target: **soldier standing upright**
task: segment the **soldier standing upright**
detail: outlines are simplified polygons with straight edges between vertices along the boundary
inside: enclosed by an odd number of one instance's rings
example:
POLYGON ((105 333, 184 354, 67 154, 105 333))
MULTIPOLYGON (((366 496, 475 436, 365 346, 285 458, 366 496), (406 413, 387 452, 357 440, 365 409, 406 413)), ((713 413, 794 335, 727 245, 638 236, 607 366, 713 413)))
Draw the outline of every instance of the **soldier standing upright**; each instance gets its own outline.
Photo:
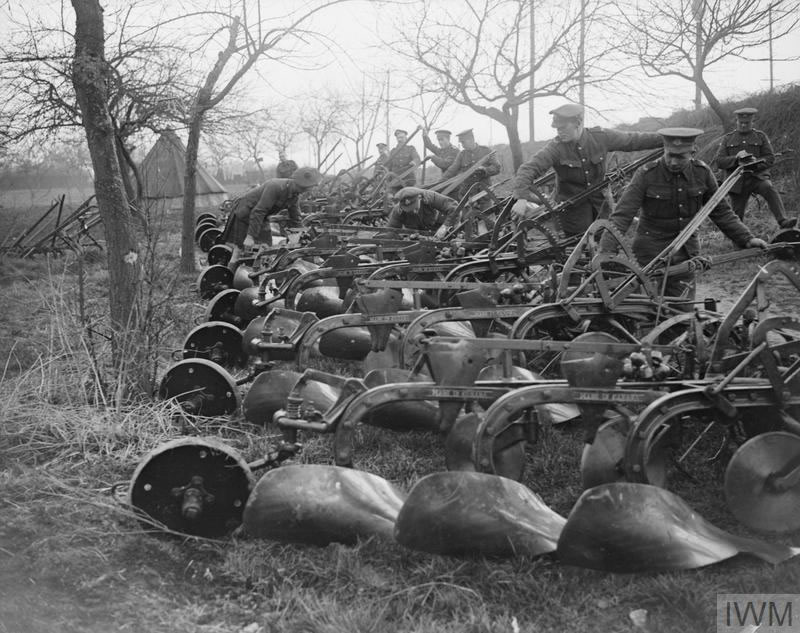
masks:
MULTIPOLYGON (((529 210, 526 200, 541 202, 531 188, 534 181, 553 167, 556 174, 556 202, 564 201, 602 182, 605 177, 608 151, 631 151, 660 148, 663 140, 657 133, 644 133, 622 132, 595 127, 586 129, 583 124, 584 108, 577 104, 566 104, 549 111, 553 116, 551 126, 556 129, 557 136, 518 169, 514 180, 513 194, 517 201, 511 210, 516 217, 525 217, 529 210)), ((606 217, 608 212, 603 191, 597 191, 591 197, 574 205, 559 216, 558 220, 564 233, 568 235, 582 235, 595 219, 606 217)))
POLYGON ((453 162, 460 151, 450 143, 451 131, 444 129, 440 129, 435 131, 438 146, 434 145, 427 133, 423 135, 424 146, 433 154, 432 161, 435 166, 439 168, 443 175, 453 162))
MULTIPOLYGON (((475 140, 473 130, 469 129, 458 133, 457 137, 462 148, 450 166, 443 174, 443 179, 449 179, 472 168, 475 163, 482 159, 481 165, 466 178, 457 191, 456 197, 460 199, 469 193, 474 194, 481 190, 472 186, 478 183, 482 189, 488 190, 491 186, 491 177, 500 173, 501 167, 492 150, 485 146, 479 145, 475 140)), ((491 200, 487 195, 478 200, 477 208, 484 210, 491 205, 491 200)))
POLYGON ((387 187, 390 193, 394 194, 405 186, 414 186, 416 182, 416 170, 419 166, 421 161, 417 149, 408 144, 408 131, 398 128, 394 133, 397 144, 390 152, 385 164, 389 174, 387 181, 387 187))
POLYGON ((729 194, 733 210, 740 220, 744 219, 745 210, 750 196, 757 194, 761 195, 767 203, 780 228, 792 228, 796 223, 796 218, 787 218, 781 196, 774 188, 770 179, 769 168, 775 163, 775 156, 769 139, 763 131, 754 128, 753 124, 757 109, 750 106, 733 111, 737 118, 736 129, 723 137, 715 161, 716 165, 730 174, 740 165, 745 165, 744 174, 734 185, 729 194), (751 168, 746 167, 749 162, 753 163, 751 168))
POLYGON ((374 176, 380 176, 386 173, 387 170, 386 165, 389 155, 388 147, 386 143, 380 142, 376 144, 379 154, 375 162, 374 171, 374 176))

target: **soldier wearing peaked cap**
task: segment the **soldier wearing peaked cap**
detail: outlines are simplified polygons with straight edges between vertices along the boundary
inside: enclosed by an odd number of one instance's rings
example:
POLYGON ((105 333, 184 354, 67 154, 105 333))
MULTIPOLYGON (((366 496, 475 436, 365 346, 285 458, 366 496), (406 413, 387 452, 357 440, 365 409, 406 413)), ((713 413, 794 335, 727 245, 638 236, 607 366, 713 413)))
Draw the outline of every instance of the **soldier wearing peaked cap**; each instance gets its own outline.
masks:
POLYGON ((414 186, 416 182, 416 170, 420 164, 421 160, 415 147, 407 144, 409 134, 403 129, 396 129, 394 134, 398 144, 390 151, 384 164, 389 174, 387 181, 387 188, 390 193, 395 193, 405 186, 414 186), (401 179, 400 174, 404 174, 401 179))
MULTIPOLYGON (((442 175, 443 180, 449 179, 472 168, 479 160, 484 159, 479 167, 472 172, 461 184, 456 193, 458 198, 462 198, 470 193, 474 194, 478 192, 472 188, 478 182, 483 189, 489 189, 492 183, 491 177, 500 173, 501 166, 494 154, 488 147, 478 144, 475 140, 473 130, 467 129, 456 135, 462 147, 451 164, 442 175)), ((478 208, 484 210, 492 205, 488 195, 478 199, 478 208)))
MULTIPOLYGON (((710 168, 703 162, 693 158, 695 139, 704 131, 694 128, 664 128, 658 131, 663 139, 664 153, 662 157, 641 167, 635 172, 610 217, 610 221, 621 234, 626 233, 637 213, 640 217, 633 243, 633 252, 640 265, 646 265, 673 241, 717 190, 717 182, 710 168)), ((728 238, 740 247, 765 247, 766 243, 752 234, 733 212, 726 201, 722 200, 710 214, 710 218, 728 238)), ((669 297, 682 297, 689 302, 695 298, 694 272, 668 275, 663 294, 669 297)), ((699 255, 699 242, 694 234, 669 263, 677 264, 699 255)), ((600 241, 601 251, 612 252, 616 247, 614 239, 605 234, 600 241)))
MULTIPOLYGON (((555 202, 561 202, 577 195, 603 181, 605 177, 607 156, 610 151, 634 151, 660 148, 662 143, 661 136, 655 133, 622 132, 596 127, 584 128, 584 107, 578 104, 566 103, 550 111, 553 116, 552 126, 557 132, 556 138, 535 154, 517 170, 513 187, 513 194, 517 201, 511 211, 517 217, 525 217, 529 211, 527 201, 541 202, 530 188, 535 180, 552 168, 556 172, 555 202)), ((590 197, 575 204, 561 213, 558 219, 562 229, 568 235, 582 235, 594 220, 607 214, 604 192, 598 191, 590 197)))
POLYGON ((380 142, 376 144, 379 154, 375 162, 374 171, 374 176, 379 176, 383 174, 387 171, 386 167, 386 163, 389 157, 388 145, 385 143, 380 142))
POLYGON ((745 172, 729 193, 732 206, 737 216, 743 220, 747 204, 750 197, 757 194, 763 197, 780 228, 791 228, 796 224, 796 218, 788 218, 780 195, 771 182, 769 168, 775 163, 775 156, 769 139, 763 131, 753 128, 753 122, 758 109, 750 107, 745 107, 733 111, 737 118, 736 130, 725 135, 720 144, 718 152, 714 161, 719 168, 724 170, 729 174, 741 164, 745 165, 745 172), (752 168, 747 167, 748 162, 753 162, 752 168), (762 158, 762 162, 754 162, 762 158))
POLYGON ((249 248, 258 243, 272 244, 272 235, 268 217, 287 209, 290 223, 296 226, 300 224, 299 196, 318 184, 321 178, 317 170, 310 167, 302 167, 295 170, 290 178, 278 178, 267 180, 261 185, 250 189, 234 200, 228 220, 222 234, 221 239, 232 247, 233 251, 229 265, 233 267, 239 259, 243 248, 249 248))
POLYGON ((440 129, 435 131, 438 146, 433 143, 427 133, 423 134, 423 139, 424 145, 433 155, 432 159, 433 164, 441 170, 442 174, 448 169, 455 159, 458 154, 459 150, 450 143, 451 131, 444 129, 440 129))
POLYGON ((413 187, 405 187, 395 194, 396 205, 389 217, 388 226, 392 228, 403 228, 423 230, 427 231, 436 230, 434 237, 441 239, 456 222, 458 210, 456 201, 449 197, 430 190, 413 187))

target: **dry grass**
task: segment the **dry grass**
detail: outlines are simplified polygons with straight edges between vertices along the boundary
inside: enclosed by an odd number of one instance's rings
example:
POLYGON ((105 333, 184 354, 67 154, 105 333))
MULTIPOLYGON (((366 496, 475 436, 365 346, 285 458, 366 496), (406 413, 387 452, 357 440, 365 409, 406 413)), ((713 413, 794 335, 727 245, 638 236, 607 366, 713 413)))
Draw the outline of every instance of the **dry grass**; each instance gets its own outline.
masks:
MULTIPOLYGON (((637 608, 649 611, 648 632, 710 630, 717 592, 796 592, 800 582, 800 563, 793 560, 776 568, 753 560, 732 560, 703 570, 630 576, 608 574, 560 565, 554 558, 500 560, 431 556, 372 538, 355 546, 306 547, 235 537, 221 542, 153 534, 110 494, 114 484, 129 478, 144 453, 185 430, 202 435, 218 435, 250 461, 261 456, 276 438, 272 431, 253 427, 238 418, 186 427, 175 423, 175 410, 160 402, 123 406, 108 397, 106 347, 102 342, 105 277, 101 263, 87 263, 82 273, 73 260, 4 261, 0 347, 5 357, 0 409, 0 633, 143 631, 150 633, 383 632, 619 632, 635 630, 628 613, 637 608), (81 274, 86 297, 81 308, 75 291, 81 274)), ((437 435, 418 433, 397 434, 363 426, 357 434, 355 456, 358 467, 382 476, 408 491, 421 476, 444 469, 443 442, 437 435)), ((566 516, 580 493, 577 471, 580 447, 578 428, 551 429, 530 452, 526 483, 557 511, 566 516)), ((170 364, 169 351, 177 347, 203 310, 189 290, 189 279, 169 285, 152 285, 153 320, 163 333, 152 348, 156 376, 170 364)), ((695 509, 715 523, 742 534, 719 501, 719 488, 698 491, 695 509)), ((332 437, 306 436, 300 463, 332 463, 332 437)), ((727 250, 712 233, 704 238, 706 250, 727 250)), ((162 254, 161 266, 167 268, 176 261, 162 254)))

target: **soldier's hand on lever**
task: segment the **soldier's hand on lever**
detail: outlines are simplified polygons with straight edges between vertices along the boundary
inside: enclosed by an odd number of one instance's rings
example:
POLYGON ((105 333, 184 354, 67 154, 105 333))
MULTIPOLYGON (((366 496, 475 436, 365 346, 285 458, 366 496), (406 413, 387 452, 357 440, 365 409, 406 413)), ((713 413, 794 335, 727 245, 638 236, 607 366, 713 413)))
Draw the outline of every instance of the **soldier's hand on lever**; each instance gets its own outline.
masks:
POLYGON ((252 235, 247 234, 243 241, 243 247, 246 249, 251 249, 255 244, 255 240, 252 235))
POLYGON ((439 240, 443 239, 445 235, 449 232, 450 229, 451 228, 445 225, 442 225, 434 234, 434 239, 439 240))
POLYGON ((750 248, 754 248, 767 249, 767 242, 761 238, 753 237, 746 243, 746 247, 750 248))

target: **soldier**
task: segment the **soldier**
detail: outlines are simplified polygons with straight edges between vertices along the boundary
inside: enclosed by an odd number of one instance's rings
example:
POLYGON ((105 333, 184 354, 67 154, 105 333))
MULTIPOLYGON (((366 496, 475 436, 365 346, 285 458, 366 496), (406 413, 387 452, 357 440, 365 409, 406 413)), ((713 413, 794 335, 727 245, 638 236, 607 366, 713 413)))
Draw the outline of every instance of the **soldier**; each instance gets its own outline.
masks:
POLYGON ((746 165, 756 159, 764 160, 755 164, 751 168, 746 167, 740 179, 734 185, 729 194, 733 210, 739 218, 743 220, 747 203, 751 195, 758 194, 763 197, 781 229, 794 227, 796 223, 796 218, 787 218, 781 198, 771 183, 769 169, 776 161, 769 138, 763 131, 753 128, 753 122, 758 109, 750 107, 735 109, 736 121, 736 130, 724 136, 714 162, 729 174, 740 164, 746 165))
POLYGON ((375 162, 374 175, 378 176, 386 173, 386 165, 389 155, 388 147, 386 143, 378 142, 375 147, 378 149, 379 155, 375 162))
POLYGON ((262 185, 252 188, 234 200, 228 220, 220 239, 232 247, 233 251, 229 265, 233 267, 239 259, 243 249, 253 247, 258 241, 272 245, 272 235, 268 218, 285 209, 288 211, 290 224, 300 225, 299 195, 309 190, 320 182, 320 175, 315 168, 305 167, 296 170, 289 179, 278 178, 265 181, 262 185))
MULTIPOLYGON (((694 139, 704 131, 693 128, 664 128, 658 131, 663 138, 664 153, 662 157, 639 168, 625 189, 609 219, 622 235, 626 232, 636 215, 641 211, 633 243, 633 252, 640 265, 646 265, 672 242, 717 190, 717 182, 709 166, 694 157, 694 139)), ((733 212, 724 198, 710 214, 710 218, 728 238, 740 247, 766 247, 766 242, 754 236, 733 212)), ((695 296, 694 272, 669 275, 666 281, 664 295, 671 297, 685 296, 688 301, 693 301, 695 296)), ((694 234, 668 263, 677 264, 699 255, 699 242, 694 234)), ((615 240, 605 233, 600 242, 600 251, 613 252, 616 248, 615 240)))
POLYGON ((428 231, 435 230, 434 238, 442 239, 455 224, 457 217, 457 203, 454 199, 436 192, 415 187, 405 187, 395 194, 396 205, 389 217, 388 226, 392 228, 401 228, 416 229, 428 231))
POLYGON ((285 152, 281 151, 279 153, 279 161, 276 167, 276 178, 291 178, 293 173, 298 169, 298 167, 295 161, 286 158, 285 152))
MULTIPOLYGON (((556 174, 555 198, 557 202, 566 200, 603 181, 605 177, 608 151, 633 151, 660 148, 663 141, 657 133, 628 133, 594 127, 586 129, 583 124, 584 108, 577 104, 566 104, 550 111, 553 117, 551 126, 556 129, 557 136, 518 169, 514 180, 513 195, 517 200, 511 211, 516 218, 527 217, 532 211, 526 200, 542 203, 531 189, 533 182, 553 167, 556 174)), ((607 216, 608 212, 603 191, 598 191, 587 199, 574 205, 560 214, 557 220, 566 235, 582 235, 595 219, 607 216)))
MULTIPOLYGON (((459 152, 451 165, 444 172, 442 178, 446 180, 466 171, 481 159, 488 156, 481 164, 459 187, 457 197, 462 198, 469 192, 475 195, 479 190, 470 188, 476 183, 480 183, 481 187, 488 190, 491 186, 491 177, 500 173, 501 167, 493 153, 488 147, 476 144, 472 128, 456 135, 463 149, 459 152)), ((491 201, 487 195, 478 200, 477 207, 483 211, 491 205, 491 201)))
POLYGON ((444 129, 440 129, 435 131, 438 147, 434 145, 426 132, 423 136, 423 141, 425 146, 433 155, 432 160, 433 164, 441 170, 442 174, 448 169, 460 151, 450 143, 451 131, 444 129))
POLYGON ((408 137, 407 130, 397 129, 394 133, 397 143, 390 153, 385 164, 389 172, 387 183, 388 191, 395 193, 405 186, 414 186, 416 182, 416 170, 419 166, 421 161, 417 151, 412 145, 407 145, 408 137), (404 172, 408 172, 400 178, 404 172))

